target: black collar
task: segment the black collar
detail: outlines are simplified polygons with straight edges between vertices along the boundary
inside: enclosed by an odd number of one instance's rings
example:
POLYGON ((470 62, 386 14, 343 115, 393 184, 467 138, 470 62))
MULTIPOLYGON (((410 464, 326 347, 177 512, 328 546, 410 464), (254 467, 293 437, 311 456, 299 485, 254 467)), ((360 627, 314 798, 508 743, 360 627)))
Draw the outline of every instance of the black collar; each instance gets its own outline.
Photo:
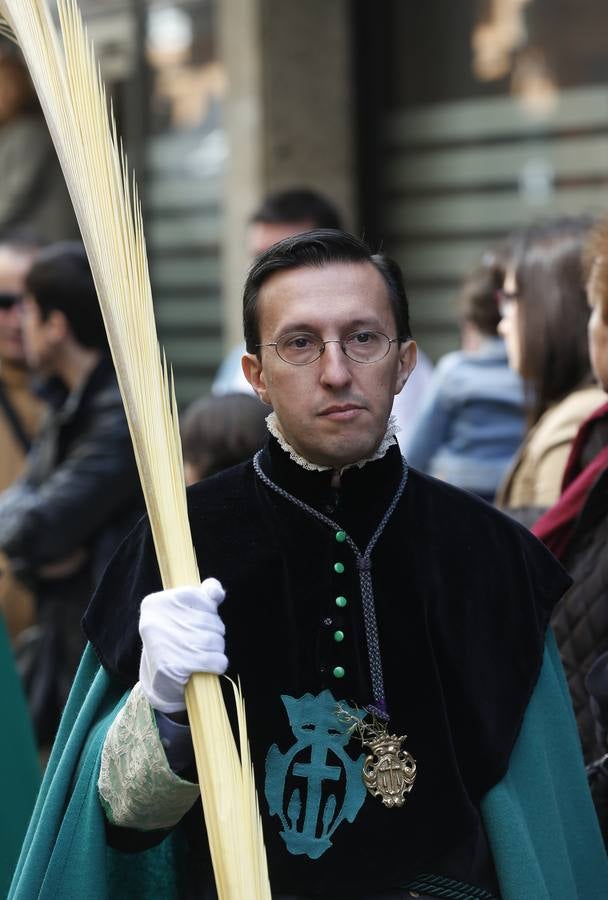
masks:
POLYGON ((403 460, 396 442, 381 459, 366 462, 362 467, 353 466, 346 469, 339 478, 339 484, 332 483, 333 470, 319 471, 308 470, 291 459, 288 453, 281 448, 277 440, 271 436, 260 457, 261 468, 268 477, 282 488, 322 513, 340 523, 360 547, 364 548, 395 494, 403 473, 403 460))

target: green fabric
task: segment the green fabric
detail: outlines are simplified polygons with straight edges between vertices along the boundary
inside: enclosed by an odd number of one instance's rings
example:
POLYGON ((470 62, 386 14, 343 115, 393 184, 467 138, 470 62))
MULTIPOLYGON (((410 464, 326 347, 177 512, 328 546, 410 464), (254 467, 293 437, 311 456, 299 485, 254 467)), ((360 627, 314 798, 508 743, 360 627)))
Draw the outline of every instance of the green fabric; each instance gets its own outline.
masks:
MULTIPOLYGON (((593 806, 588 793, 569 696, 554 642, 550 636, 540 679, 529 705, 506 777, 483 798, 482 810, 500 882, 502 900, 602 900, 608 896, 608 866, 593 806)), ((174 873, 183 869, 178 838, 168 838, 156 848, 126 857, 106 848, 104 817, 97 791, 100 754, 107 729, 127 697, 100 667, 91 648, 87 648, 70 696, 9 895, 9 900, 82 900, 172 900, 179 896, 174 873)))
POLYGON ((0 848, 0 897, 5 897, 7 892, 34 804, 41 777, 40 766, 30 719, 20 681, 15 669, 12 651, 2 617, 0 615, 0 707, 3 712, 3 734, 0 755, 0 848))
POLYGON ((111 682, 89 645, 85 651, 59 730, 9 893, 10 900, 57 900, 107 900, 144 900, 171 900, 178 897, 174 874, 178 867, 174 863, 177 842, 172 836, 153 849, 134 855, 123 855, 107 848, 105 837, 105 821, 97 790, 100 757, 107 730, 129 694, 111 682))
POLYGON ((509 770, 505 778, 484 797, 481 808, 499 879, 502 900, 605 900, 608 896, 608 861, 586 781, 580 746, 566 681, 553 636, 549 632, 541 674, 525 715, 521 731, 510 759, 509 770))

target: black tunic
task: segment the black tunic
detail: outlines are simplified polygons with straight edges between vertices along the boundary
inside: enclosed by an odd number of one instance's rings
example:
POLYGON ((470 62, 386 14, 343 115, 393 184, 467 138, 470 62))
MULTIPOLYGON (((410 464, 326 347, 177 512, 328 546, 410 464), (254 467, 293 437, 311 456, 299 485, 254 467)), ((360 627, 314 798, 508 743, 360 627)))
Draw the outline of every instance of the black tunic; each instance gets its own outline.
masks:
MULTIPOLYGON (((371 557, 380 650, 391 732, 408 735, 406 747, 418 762, 417 781, 403 808, 388 809, 368 794, 361 802, 348 777, 348 759, 359 761, 362 748, 354 737, 343 749, 328 736, 326 752, 307 744, 306 730, 318 736, 328 722, 314 721, 314 703, 323 697, 365 706, 373 701, 359 584, 352 549, 337 541, 334 530, 266 487, 249 462, 199 483, 188 492, 193 537, 202 576, 216 576, 228 592, 220 613, 226 624, 229 676, 240 678, 247 708, 248 726, 273 891, 333 897, 354 896, 408 884, 423 872, 492 892, 496 889, 492 872, 483 870, 484 842, 479 799, 503 777, 542 661, 545 631, 551 610, 570 580, 548 551, 523 528, 473 496, 411 470, 405 490, 371 557), (315 790, 318 815, 314 825, 305 814, 315 790), (331 827, 346 808, 356 814, 331 827), (334 563, 343 562, 345 572, 336 573, 334 563), (336 597, 346 597, 346 606, 336 606, 336 597)), ((272 439, 260 458, 263 471, 289 492, 335 520, 364 549, 394 496, 402 473, 402 461, 396 446, 381 460, 344 471, 338 491, 331 486, 331 472, 305 472, 272 439)), ((85 617, 85 629, 105 668, 129 685, 136 682, 141 648, 137 627, 140 599, 161 587, 148 526, 143 520, 120 549, 85 617)))

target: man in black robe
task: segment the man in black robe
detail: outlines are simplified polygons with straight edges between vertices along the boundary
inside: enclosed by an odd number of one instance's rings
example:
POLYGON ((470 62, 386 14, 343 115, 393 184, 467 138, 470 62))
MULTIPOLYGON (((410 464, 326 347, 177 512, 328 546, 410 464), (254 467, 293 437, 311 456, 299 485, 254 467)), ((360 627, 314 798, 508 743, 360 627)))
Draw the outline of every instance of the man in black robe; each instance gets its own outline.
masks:
MULTIPOLYGON (((390 417, 392 402, 416 363, 405 292, 396 264, 340 232, 317 231, 284 240, 259 257, 249 274, 244 293, 245 374, 261 399, 272 407, 269 444, 254 459, 189 489, 190 522, 200 569, 207 577, 201 586, 161 591, 148 522, 142 521, 118 552, 85 618, 85 630, 101 665, 82 707, 79 699, 68 709, 64 758, 86 719, 90 753, 79 756, 58 836, 42 845, 33 831, 11 897, 25 897, 34 858, 62 847, 56 884, 63 887, 75 843, 65 837, 86 807, 88 836, 105 821, 108 875, 131 852, 130 874, 153 849, 180 847, 170 867, 178 877, 177 896, 212 897, 212 877, 203 834, 183 692, 189 676, 199 670, 239 677, 247 705, 249 734, 274 897, 295 900, 392 899, 413 896, 569 900, 604 896, 607 870, 557 658, 546 632, 550 612, 570 581, 549 553, 525 530, 476 498, 409 469, 398 450, 390 417), (106 686, 103 703, 87 718, 101 676, 106 686)), ((94 669, 90 651, 78 678, 83 683, 94 669)), ((108 896, 123 896, 128 876, 108 896)))

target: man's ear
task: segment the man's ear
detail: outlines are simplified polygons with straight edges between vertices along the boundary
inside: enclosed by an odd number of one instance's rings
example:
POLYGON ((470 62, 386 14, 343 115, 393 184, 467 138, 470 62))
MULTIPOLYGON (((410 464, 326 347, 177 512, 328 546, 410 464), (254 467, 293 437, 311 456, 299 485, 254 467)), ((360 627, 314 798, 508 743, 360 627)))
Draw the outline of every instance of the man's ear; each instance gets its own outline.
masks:
POLYGON ((263 367, 261 359, 255 354, 246 353, 242 358, 241 363, 244 375, 260 400, 268 405, 271 405, 268 395, 263 367))
POLYGON ((395 394, 400 393, 416 365, 417 359, 417 346, 415 340, 408 340, 399 344, 399 368, 396 383, 395 394))

